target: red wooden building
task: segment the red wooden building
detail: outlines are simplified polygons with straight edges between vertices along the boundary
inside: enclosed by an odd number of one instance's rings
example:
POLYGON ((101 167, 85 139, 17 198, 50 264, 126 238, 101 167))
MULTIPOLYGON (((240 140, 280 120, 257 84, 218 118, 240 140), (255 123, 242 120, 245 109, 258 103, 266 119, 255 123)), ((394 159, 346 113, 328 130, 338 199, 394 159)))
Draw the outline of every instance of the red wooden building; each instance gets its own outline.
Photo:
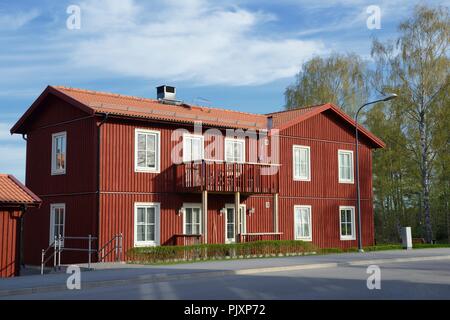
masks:
MULTIPOLYGON (((27 137, 26 184, 43 199, 43 205, 25 218, 25 258, 27 263, 39 263, 41 250, 49 245, 56 234, 85 237, 89 234, 97 238, 100 248, 117 234, 123 233, 124 250, 135 246, 185 244, 194 242, 219 243, 265 239, 293 239, 310 241, 321 247, 353 247, 357 245, 355 207, 354 121, 338 107, 328 104, 263 115, 191 105, 175 100, 175 88, 164 86, 158 88, 158 100, 62 87, 48 86, 10 131, 27 137)), ((374 241, 372 194, 372 149, 384 147, 383 142, 360 126, 360 163, 363 245, 371 245, 374 241)))
POLYGON ((41 200, 32 192, 11 175, 4 174, 0 174, 0 278, 5 277, 11 277, 19 274, 20 264, 21 233, 22 219, 27 208, 39 207, 41 200))

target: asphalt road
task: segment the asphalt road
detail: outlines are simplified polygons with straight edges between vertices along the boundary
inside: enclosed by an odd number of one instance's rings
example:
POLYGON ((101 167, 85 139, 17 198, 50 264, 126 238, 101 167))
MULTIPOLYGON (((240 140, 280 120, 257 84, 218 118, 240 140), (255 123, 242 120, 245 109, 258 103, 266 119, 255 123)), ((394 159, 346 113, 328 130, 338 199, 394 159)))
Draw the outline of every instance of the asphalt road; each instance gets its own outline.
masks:
POLYGON ((367 266, 341 266, 319 269, 274 272, 246 275, 233 275, 210 278, 202 278, 151 283, 113 286, 66 291, 10 296, 1 299, 152 299, 302 299, 450 299, 450 259, 434 261, 418 261, 403 263, 386 263, 380 264, 381 274, 381 289, 368 290, 367 285, 367 266))

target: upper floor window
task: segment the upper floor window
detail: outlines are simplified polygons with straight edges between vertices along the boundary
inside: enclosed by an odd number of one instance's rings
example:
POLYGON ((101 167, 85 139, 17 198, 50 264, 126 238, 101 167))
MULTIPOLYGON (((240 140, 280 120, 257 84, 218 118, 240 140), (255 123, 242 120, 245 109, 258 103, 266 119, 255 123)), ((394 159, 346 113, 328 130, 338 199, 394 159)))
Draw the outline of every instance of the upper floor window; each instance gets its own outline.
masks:
POLYGON ((354 240, 356 239, 355 232, 355 208, 353 207, 345 206, 341 206, 339 207, 340 213, 340 239, 343 240, 354 240))
POLYGON ((66 132, 59 132, 61 133, 56 133, 52 135, 52 149, 51 170, 51 174, 53 175, 66 174, 66 144, 67 136, 66 132))
POLYGON ((201 135, 183 134, 183 162, 189 162, 202 160, 204 155, 204 137, 201 135))
POLYGON ((160 168, 160 132, 158 131, 139 129, 135 129, 135 171, 140 172, 159 172, 160 168))
POLYGON ((237 139, 225 138, 225 161, 228 162, 236 162, 241 163, 245 162, 245 140, 241 139, 237 139))
POLYGON ((293 145, 293 162, 294 180, 310 181, 310 147, 305 146, 293 145))
POLYGON ((354 174, 353 163, 353 151, 347 150, 339 150, 338 152, 338 156, 339 178, 339 183, 353 183, 354 181, 353 172, 354 174))

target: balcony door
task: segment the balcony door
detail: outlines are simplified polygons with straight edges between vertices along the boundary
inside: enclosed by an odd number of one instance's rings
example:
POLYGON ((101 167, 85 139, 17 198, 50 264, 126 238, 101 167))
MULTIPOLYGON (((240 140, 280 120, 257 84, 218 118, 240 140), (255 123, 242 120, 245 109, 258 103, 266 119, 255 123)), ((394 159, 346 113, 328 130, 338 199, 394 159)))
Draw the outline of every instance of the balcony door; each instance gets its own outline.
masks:
MULTIPOLYGON (((227 204, 225 207, 226 214, 225 215, 225 243, 236 243, 236 230, 235 226, 236 222, 236 217, 235 208, 234 204, 227 204)), ((246 233, 246 205, 239 205, 239 212, 240 218, 239 229, 241 234, 246 233)))

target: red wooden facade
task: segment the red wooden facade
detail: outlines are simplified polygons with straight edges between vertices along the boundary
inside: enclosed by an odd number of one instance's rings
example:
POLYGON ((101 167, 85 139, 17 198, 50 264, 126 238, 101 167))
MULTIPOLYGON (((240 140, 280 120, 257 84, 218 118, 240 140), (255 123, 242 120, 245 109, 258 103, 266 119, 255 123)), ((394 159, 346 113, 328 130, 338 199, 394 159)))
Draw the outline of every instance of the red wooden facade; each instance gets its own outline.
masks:
MULTIPOLYGON (((358 240, 340 240, 340 206, 356 206, 356 189, 354 183, 343 184, 338 182, 338 149, 354 150, 354 125, 351 119, 338 108, 330 104, 293 111, 263 115, 255 115, 209 108, 172 105, 164 105, 153 100, 58 87, 48 87, 13 128, 11 132, 27 134, 27 165, 26 184, 44 200, 41 208, 32 210, 25 220, 25 258, 27 263, 39 264, 41 250, 49 245, 50 211, 51 204, 65 203, 65 236, 85 236, 89 234, 99 238, 96 247, 100 247, 118 233, 122 233, 125 251, 135 245, 135 203, 159 203, 159 244, 164 245, 192 243, 198 241, 210 243, 224 243, 226 226, 224 208, 237 203, 245 206, 246 233, 235 237, 244 241, 263 239, 294 239, 294 206, 302 205, 311 206, 312 242, 321 247, 355 247, 358 240), (209 136, 208 129, 216 128, 220 134, 210 140, 205 137, 205 150, 210 143, 218 143, 216 161, 207 160, 191 163, 174 164, 172 152, 182 138, 174 139, 174 131, 181 128, 193 133, 198 120, 203 123, 201 134, 209 136), (160 169, 158 173, 135 172, 135 129, 147 129, 160 132, 160 169), (269 144, 253 136, 245 137, 245 163, 223 163, 223 137, 229 128, 269 131, 269 144), (203 222, 205 229, 200 237, 184 235, 182 207, 184 203, 204 203, 207 208, 203 222), (67 133, 66 173, 62 175, 51 175, 52 134, 62 131, 67 133), (310 150, 310 181, 293 181, 293 145, 309 146, 310 150), (275 152, 275 146, 272 142, 275 137, 279 138, 279 162, 269 164, 267 160, 254 157, 262 147, 275 152), (262 167, 277 167, 275 175, 261 175, 262 167)), ((372 149, 383 147, 383 143, 361 127, 360 163, 363 245, 374 244, 372 196, 372 149)), ((64 253, 63 262, 86 261, 86 255, 64 253)))

